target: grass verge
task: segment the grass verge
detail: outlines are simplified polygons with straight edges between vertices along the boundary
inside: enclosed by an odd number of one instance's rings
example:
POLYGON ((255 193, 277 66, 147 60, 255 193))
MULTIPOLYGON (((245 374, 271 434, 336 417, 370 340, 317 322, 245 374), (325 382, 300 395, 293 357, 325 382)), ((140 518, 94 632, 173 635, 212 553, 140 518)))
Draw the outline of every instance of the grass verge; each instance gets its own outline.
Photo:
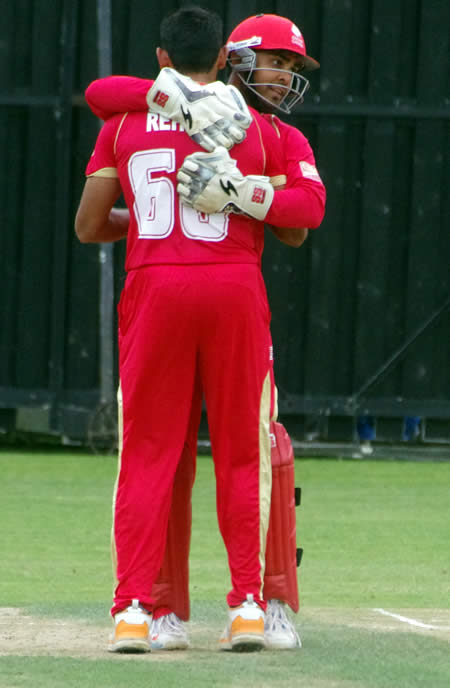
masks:
POLYGON ((84 688, 123 685, 180 686, 299 686, 307 688, 413 688, 429 684, 436 688, 450 685, 446 638, 395 625, 385 618, 376 626, 352 622, 348 610, 367 610, 376 607, 417 610, 431 608, 448 610, 449 591, 448 550, 448 500, 450 464, 305 460, 296 461, 297 482, 303 487, 303 503, 298 512, 298 541, 306 549, 299 576, 303 607, 297 619, 304 646, 301 651, 240 656, 216 651, 215 642, 225 620, 225 595, 230 585, 224 550, 216 525, 212 460, 200 457, 194 496, 194 526, 191 560, 192 631, 193 649, 187 653, 156 654, 140 658, 108 656, 103 650, 110 625, 107 616, 112 588, 110 557, 111 496, 116 472, 116 458, 73 454, 0 452, 3 489, 1 508, 3 541, 0 582, 0 607, 21 608, 23 617, 14 631, 0 615, 0 688, 79 686, 84 688), (60 636, 64 628, 68 635, 60 650, 39 640, 43 625, 55 623, 60 636), (90 632, 88 646, 93 652, 77 657, 70 639, 82 638, 90 632), (19 644, 27 627, 23 624, 32 624, 31 643, 19 644), (331 616, 319 612, 326 607, 336 611, 331 616))

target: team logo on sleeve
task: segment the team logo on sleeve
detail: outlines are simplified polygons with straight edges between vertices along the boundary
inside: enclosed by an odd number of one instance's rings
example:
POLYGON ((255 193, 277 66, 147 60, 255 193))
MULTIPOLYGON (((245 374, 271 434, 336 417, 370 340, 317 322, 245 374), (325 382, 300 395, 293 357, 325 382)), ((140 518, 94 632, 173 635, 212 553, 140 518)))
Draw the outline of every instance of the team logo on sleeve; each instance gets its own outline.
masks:
POLYGON ((311 179, 315 181, 322 182, 322 181, 316 167, 313 165, 305 161, 300 161, 299 163, 302 173, 303 177, 311 179))

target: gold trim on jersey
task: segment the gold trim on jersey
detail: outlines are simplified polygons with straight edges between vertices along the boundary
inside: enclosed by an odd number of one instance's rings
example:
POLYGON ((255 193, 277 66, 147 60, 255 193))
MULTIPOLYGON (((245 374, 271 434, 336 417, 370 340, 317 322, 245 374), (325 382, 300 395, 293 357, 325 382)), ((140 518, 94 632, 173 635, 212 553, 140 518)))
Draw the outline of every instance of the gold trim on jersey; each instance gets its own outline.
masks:
POLYGON ((121 465, 123 442, 123 402, 121 386, 119 382, 117 393, 118 419, 118 461, 117 476, 115 482, 113 491, 112 514, 111 545, 111 555, 114 580, 116 581, 116 586, 118 582, 117 573, 117 552, 115 544, 114 530, 115 524, 115 510, 119 478, 121 465))
POLYGON ((253 119, 253 120, 257 128, 261 146, 262 151, 263 155, 263 174, 264 174, 266 166, 267 160, 266 151, 262 134, 259 124, 256 118, 253 119))
POLYGON ((271 115, 270 122, 271 123, 279 138, 281 138, 281 133, 277 123, 274 115, 271 115))
POLYGON ((88 176, 88 178, 92 177, 109 178, 118 178, 118 173, 117 168, 113 167, 106 167, 86 176, 88 176))
POLYGON ((260 465, 259 476, 260 538, 260 547, 261 587, 260 595, 263 596, 263 586, 265 566, 265 553, 271 502, 272 477, 271 454, 270 427, 269 419, 270 415, 272 384, 270 370, 266 376, 263 385, 260 404, 259 441, 260 465))
POLYGON ((119 134, 121 130, 123 124, 128 114, 129 113, 125 113, 122 118, 119 124, 117 129, 116 134, 114 141, 113 149, 114 151, 114 155, 116 155, 116 146, 119 134))
POLYGON ((273 390, 273 411, 271 419, 272 422, 276 422, 278 418, 278 390, 276 385, 274 383, 273 390))
POLYGON ((287 179, 286 175, 277 175, 273 177, 270 177, 270 181, 271 185, 275 188, 283 187, 286 185, 287 179))

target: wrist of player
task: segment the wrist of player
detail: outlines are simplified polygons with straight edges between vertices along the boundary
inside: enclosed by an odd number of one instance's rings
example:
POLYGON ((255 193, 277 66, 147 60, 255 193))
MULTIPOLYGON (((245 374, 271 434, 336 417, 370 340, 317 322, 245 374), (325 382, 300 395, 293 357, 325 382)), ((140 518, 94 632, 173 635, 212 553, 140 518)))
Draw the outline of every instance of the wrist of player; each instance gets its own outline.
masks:
POLYGON ((260 221, 264 220, 271 206, 274 195, 274 190, 268 177, 256 175, 243 176, 236 165, 236 161, 230 157, 225 149, 218 148, 211 154, 198 153, 187 156, 177 175, 178 183, 177 190, 181 197, 183 203, 190 206, 199 211, 209 214, 220 212, 233 212, 244 213, 260 221))
POLYGON ((202 85, 170 68, 163 68, 147 94, 146 100, 150 110, 182 125, 187 134, 198 144, 207 150, 212 151, 218 146, 231 147, 245 138, 247 128, 251 125, 252 118, 243 97, 236 88, 218 81, 202 85))
POLYGON ((182 117, 180 106, 180 102, 182 98, 181 91, 175 87, 172 73, 175 71, 169 68, 163 68, 147 92, 146 98, 147 104, 151 112, 160 114, 169 119, 179 122, 182 117))
POLYGON ((227 213, 238 213, 245 214, 259 221, 264 221, 273 199, 274 191, 268 177, 245 177, 240 182, 228 176, 223 176, 217 183, 210 184, 206 190, 190 200, 183 195, 182 183, 178 185, 177 189, 182 197, 182 202, 200 212, 210 214, 222 212, 227 213))
POLYGON ((223 212, 241 212, 259 221, 263 221, 268 213, 272 203, 274 195, 274 190, 268 177, 255 175, 250 175, 237 182, 232 179, 228 179, 222 180, 225 186, 229 184, 235 187, 236 193, 230 192, 230 203, 224 208, 223 212))

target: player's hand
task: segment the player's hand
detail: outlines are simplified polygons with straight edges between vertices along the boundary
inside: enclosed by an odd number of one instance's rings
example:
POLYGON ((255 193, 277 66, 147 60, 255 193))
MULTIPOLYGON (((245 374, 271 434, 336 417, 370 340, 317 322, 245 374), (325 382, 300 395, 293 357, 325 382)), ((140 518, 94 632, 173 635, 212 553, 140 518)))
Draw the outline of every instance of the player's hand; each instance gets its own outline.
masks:
POLYGON ((183 203, 199 211, 209 214, 219 212, 242 212, 260 221, 264 220, 272 202, 274 194, 274 190, 268 177, 253 175, 244 176, 237 167, 236 161, 232 159, 226 149, 219 146, 213 153, 195 153, 187 156, 177 174, 178 185, 177 189, 183 203))
POLYGON ((202 85, 170 68, 163 68, 147 94, 147 102, 149 109, 181 124, 190 137, 207 151, 212 151, 218 146, 231 147, 245 139, 247 128, 251 125, 252 118, 243 97, 235 87, 218 81, 206 85, 202 85))

